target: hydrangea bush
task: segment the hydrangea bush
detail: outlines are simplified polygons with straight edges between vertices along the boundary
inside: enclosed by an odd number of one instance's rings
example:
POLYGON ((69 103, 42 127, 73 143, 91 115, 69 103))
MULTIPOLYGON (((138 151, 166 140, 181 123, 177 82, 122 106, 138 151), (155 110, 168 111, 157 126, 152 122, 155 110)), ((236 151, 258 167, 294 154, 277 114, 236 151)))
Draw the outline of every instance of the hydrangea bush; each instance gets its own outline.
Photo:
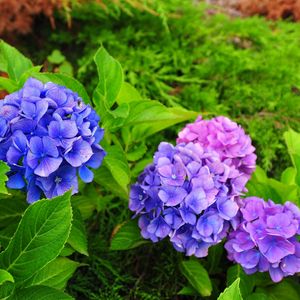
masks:
POLYGON ((93 108, 89 105, 84 104, 78 94, 65 87, 49 82, 45 84, 36 79, 31 78, 26 81, 23 88, 7 96, 0 103, 0 160, 6 162, 11 169, 7 186, 12 189, 25 189, 27 193, 27 200, 30 204, 45 195, 48 199, 60 195, 72 188, 73 193, 78 192, 78 184, 77 173, 84 182, 92 182, 94 173, 89 168, 97 168, 101 165, 105 152, 99 144, 103 136, 104 130, 98 126, 100 119, 93 108))
MULTIPOLYGON (((64 292, 68 281, 78 267, 84 267, 94 259, 101 261, 94 253, 87 260, 82 257, 89 255, 87 238, 83 219, 91 218, 109 234, 113 224, 117 225, 106 251, 127 250, 143 245, 146 239, 157 242, 166 238, 180 254, 175 255, 179 268, 171 267, 181 273, 190 282, 178 293, 213 298, 217 291, 225 288, 224 272, 227 272, 227 287, 218 299, 253 299, 270 297, 279 293, 296 298, 299 293, 294 286, 295 278, 276 285, 270 280, 277 282, 300 271, 299 221, 300 161, 300 135, 291 130, 284 135, 294 166, 285 170, 280 181, 269 178, 258 166, 254 174, 256 155, 250 138, 239 125, 224 116, 205 121, 200 117, 181 131, 176 144, 161 142, 152 160, 148 145, 148 137, 169 126, 195 118, 198 113, 180 108, 167 107, 157 101, 142 98, 134 88, 125 82, 120 64, 101 47, 94 57, 100 79, 91 100, 83 86, 76 80, 63 74, 39 73, 39 69, 15 49, 0 40, 0 70, 7 74, 9 78, 0 78, 0 83, 9 93, 0 103, 0 299, 40 299, 44 298, 71 299, 64 292), (109 202, 122 213, 118 218, 123 223, 119 226, 106 207, 109 202), (134 212, 134 219, 124 223, 128 196, 130 210, 134 212), (224 243, 229 260, 223 260, 224 243), (186 258, 186 255, 202 258, 208 255, 206 259, 186 258), (139 173, 137 183, 129 187, 139 173), (106 153, 99 144, 102 139, 106 153), (75 251, 81 254, 70 257, 75 251), (140 173, 149 161, 153 161, 140 173), (103 130, 99 125, 101 116, 103 130), (253 274, 250 281, 247 274, 253 274), (232 266, 230 260, 237 264, 232 266), (106 133, 103 141, 104 128, 106 133)), ((104 260, 108 271, 123 277, 120 270, 112 270, 118 262, 104 260)), ((85 278, 94 278, 95 273, 90 277, 92 269, 83 271, 85 278)), ((81 292, 68 289, 81 299, 81 292)), ((93 245, 99 243, 97 231, 93 245)), ((139 257, 140 266, 146 266, 139 257)), ((158 261, 164 260, 167 251, 158 261)), ((82 277, 83 273, 79 271, 76 276, 82 277)))
POLYGON ((273 281, 277 282, 281 281, 283 277, 295 274, 300 271, 300 242, 297 240, 300 233, 300 211, 298 207, 289 201, 283 205, 277 204, 270 200, 267 202, 260 198, 254 197, 248 197, 240 201, 240 209, 239 224, 236 230, 231 232, 225 245, 228 252, 228 258, 240 264, 248 275, 257 272, 264 272, 268 271, 273 281))

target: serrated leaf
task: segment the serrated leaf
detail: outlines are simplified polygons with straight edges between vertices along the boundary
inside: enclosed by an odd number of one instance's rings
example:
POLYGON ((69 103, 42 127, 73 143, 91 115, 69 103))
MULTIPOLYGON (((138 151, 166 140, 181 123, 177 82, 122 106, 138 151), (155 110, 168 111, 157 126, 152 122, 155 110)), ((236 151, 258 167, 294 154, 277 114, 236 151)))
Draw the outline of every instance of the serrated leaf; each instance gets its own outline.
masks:
POLYGON ((20 222, 16 232, 5 251, 0 254, 0 267, 6 270, 13 275, 16 283, 20 284, 32 276, 47 264, 58 256, 68 238, 70 232, 72 215, 70 202, 71 192, 65 194, 50 200, 40 200, 29 206, 25 212, 20 222))
POLYGON ((31 76, 45 83, 50 81, 56 84, 64 86, 77 93, 87 105, 91 103, 90 98, 85 89, 83 85, 78 81, 72 77, 68 75, 59 73, 35 73, 31 76))
POLYGON ((76 208, 73 207, 73 215, 72 228, 67 242, 73 249, 82 254, 88 256, 88 245, 85 227, 80 211, 76 208))
POLYGON ((58 258, 49 263, 26 282, 26 286, 36 285, 40 285, 52 287, 58 289, 64 290, 66 286, 68 281, 72 276, 76 270, 80 265, 79 263, 63 257, 58 257, 58 258))
POLYGON ((141 237, 139 226, 138 228, 137 220, 131 220, 127 222, 118 227, 112 238, 110 249, 111 250, 127 250, 135 248, 143 244, 147 243, 149 242, 141 237))
POLYGON ((204 297, 206 296, 210 296, 212 291, 212 284, 207 271, 206 270, 197 259, 190 259, 189 260, 185 260, 180 263, 180 268, 182 273, 186 278, 192 286, 200 295, 204 297))
POLYGON ((0 40, 0 70, 5 72, 10 76, 8 77, 16 82, 18 82, 22 74, 26 71, 33 67, 33 65, 31 61, 18 51, 18 50, 6 43, 2 40, 0 40))
POLYGON ((6 173, 11 169, 2 161, 0 161, 0 194, 8 194, 6 187, 6 181, 8 180, 8 176, 7 178, 6 173))
POLYGON ((0 286, 5 282, 14 282, 14 279, 12 275, 8 272, 6 270, 0 269, 0 286))
POLYGON ((218 300, 243 300, 240 290, 239 286, 240 280, 240 278, 237 278, 232 284, 223 291, 218 298, 218 300))
POLYGON ((47 286, 42 286, 36 285, 38 286, 33 286, 23 289, 18 290, 8 299, 11 300, 63 300, 68 300, 75 299, 69 295, 68 295, 61 291, 47 286))
POLYGON ((104 102, 107 109, 111 108, 115 102, 117 98, 123 83, 123 72, 120 63, 111 56, 109 54, 105 49, 106 48, 101 47, 96 53, 94 59, 97 68, 99 79, 98 84, 94 92, 93 100, 96 106, 100 107, 101 103, 99 102, 104 102))

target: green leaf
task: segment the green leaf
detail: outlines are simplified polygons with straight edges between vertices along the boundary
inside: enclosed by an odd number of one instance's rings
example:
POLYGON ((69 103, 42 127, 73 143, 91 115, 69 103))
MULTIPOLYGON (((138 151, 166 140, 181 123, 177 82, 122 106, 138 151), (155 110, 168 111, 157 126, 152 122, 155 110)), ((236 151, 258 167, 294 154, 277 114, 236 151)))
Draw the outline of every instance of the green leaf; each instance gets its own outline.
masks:
MULTIPOLYGON (((297 204, 299 204, 299 195, 298 197, 299 187, 295 184, 287 184, 283 182, 278 181, 272 178, 268 178, 265 172, 261 168, 257 166, 256 170, 247 185, 248 191, 248 195, 252 196, 256 196, 264 198, 266 200, 271 199, 278 203, 283 203, 287 201, 292 201, 297 204)), ((291 170, 288 170, 289 174, 283 175, 286 177, 287 175, 292 176, 291 170)), ((283 179, 288 180, 287 177, 283 179)))
POLYGON ((8 92, 9 93, 11 93, 15 91, 16 89, 17 91, 18 86, 16 82, 8 78, 2 77, 0 77, 0 90, 2 90, 2 89, 8 92))
POLYGON ((7 281, 1 285, 0 290, 0 299, 3 300, 9 299, 13 299, 14 298, 9 298, 12 293, 13 293, 15 286, 15 284, 11 282, 7 281))
POLYGON ((223 293, 222 292, 218 298, 218 300, 241 300, 243 299, 241 294, 239 286, 240 280, 240 278, 237 278, 230 286, 225 289, 223 293))
POLYGON ((58 257, 58 258, 49 263, 26 282, 26 286, 39 285, 47 286, 63 290, 66 286, 68 281, 72 276, 76 270, 80 265, 79 263, 63 257, 58 257))
POLYGON ((260 292, 256 292, 252 294, 247 296, 245 299, 246 300, 269 300, 267 295, 264 293, 260 292))
POLYGON ((227 271, 227 286, 231 285, 236 279, 240 279, 239 287, 242 295, 244 297, 252 293, 255 285, 255 275, 247 275, 243 270, 240 265, 235 265, 230 267, 227 271))
POLYGON ((90 98, 85 89, 83 85, 78 81, 69 75, 57 73, 35 73, 31 75, 45 83, 50 81, 56 84, 64 86, 75 92, 79 93, 78 94, 83 100, 86 104, 90 104, 91 103, 90 98))
POLYGON ((126 154, 128 160, 131 161, 136 161, 142 158, 147 151, 147 147, 146 146, 143 142, 138 145, 134 147, 135 148, 126 154))
POLYGON ((193 296, 197 296, 198 294, 197 292, 192 286, 188 285, 186 286, 185 286, 176 294, 180 295, 193 296))
POLYGON ((95 103, 96 107, 101 106, 100 102, 104 102, 107 109, 111 108, 115 102, 117 98, 123 83, 123 72, 120 63, 111 56, 109 54, 105 49, 106 48, 101 47, 96 53, 94 60, 96 64, 99 78, 98 84, 95 90, 93 99, 95 103))
POLYGON ((135 141, 143 140, 144 138, 149 136, 164 129, 179 123, 195 118, 198 114, 198 113, 191 111, 186 110, 182 108, 169 108, 156 101, 150 100, 148 101, 137 101, 129 103, 130 107, 130 111, 129 116, 123 126, 134 126, 132 130, 132 139, 135 141))
POLYGON ((13 47, 9 45, 2 40, 0 40, 0 70, 5 72, 8 73, 10 79, 15 80, 13 81, 18 82, 22 74, 26 71, 33 67, 32 62, 22 54, 16 49, 13 47))
POLYGON ((11 169, 2 161, 0 161, 0 194, 8 194, 6 187, 6 181, 8 180, 8 176, 7 178, 6 173, 11 169))
POLYGON ((250 180, 247 184, 248 193, 246 194, 249 196, 255 196, 260 197, 264 199, 271 199, 276 202, 280 203, 283 201, 282 200, 280 196, 270 185, 268 181, 269 180, 264 170, 258 166, 257 166, 255 171, 252 175, 252 176, 250 180))
POLYGON ((9 281, 10 282, 14 282, 14 279, 10 273, 5 270, 1 269, 0 270, 0 286, 5 282, 9 281))
POLYGON ((286 300, 291 300, 300 299, 300 293, 298 284, 294 285, 292 281, 284 280, 284 281, 266 288, 261 288, 257 290, 257 292, 261 292, 267 294, 269 300, 281 300, 283 299, 286 300))
POLYGON ((69 236, 68 243, 73 249, 82 254, 88 256, 88 245, 85 227, 80 211, 78 209, 73 207, 73 215, 72 228, 69 236))
POLYGON ((1 198, 0 201, 0 228, 6 227, 14 223, 18 223, 28 205, 25 201, 26 200, 16 197, 12 197, 10 198, 1 198))
POLYGON ((5 251, 0 254, 0 267, 5 269, 12 274, 16 282, 21 284, 41 269, 48 263, 58 256, 68 238, 71 227, 72 212, 70 203, 71 191, 67 193, 51 200, 41 200, 29 206, 25 212, 20 222, 16 232, 5 251))
POLYGON ((284 137, 288 150, 290 156, 292 160, 293 164, 297 171, 296 177, 295 179, 297 184, 300 186, 300 133, 298 133, 291 129, 288 130, 288 131, 284 133, 284 137))
POLYGON ((0 248, 2 252, 3 248, 6 248, 15 232, 18 226, 18 222, 10 224, 7 226, 6 226, 1 230, 0 231, 0 248))
POLYGON ((204 297, 206 296, 210 296, 212 291, 212 284, 208 274, 206 270, 201 264, 199 260, 193 259, 188 259, 190 260, 185 260, 181 262, 180 267, 182 273, 187 279, 192 286, 200 295, 204 297))
POLYGON ((60 256, 65 257, 72 255, 75 251, 70 245, 66 244, 65 245, 60 254, 59 254, 60 256))
POLYGON ((59 290, 50 287, 39 285, 41 286, 37 285, 36 286, 32 286, 24 289, 17 290, 9 299, 10 300, 69 300, 74 299, 74 298, 70 296, 59 290))
POLYGON ((283 171, 281 175, 281 182, 285 184, 291 185, 295 184, 295 179, 297 174, 296 169, 292 167, 289 167, 283 171))
POLYGON ((119 92, 117 100, 118 104, 120 105, 124 103, 127 103, 139 100, 143 99, 142 98, 140 94, 137 89, 136 89, 130 84, 124 81, 119 92))
POLYGON ((123 199, 128 199, 128 191, 127 186, 125 190, 125 188, 121 187, 114 177, 106 165, 102 165, 101 168, 94 170, 94 181, 98 184, 103 187, 108 191, 112 192, 115 195, 123 199))
POLYGON ((107 153, 107 154, 104 159, 103 165, 106 166, 109 171, 117 184, 119 185, 126 194, 128 194, 128 185, 130 182, 130 171, 126 156, 123 150, 119 147, 115 145, 111 146, 109 146, 105 149, 107 153))
POLYGON ((60 50, 56 49, 54 49, 51 54, 47 57, 47 60, 52 64, 59 64, 63 63, 66 59, 66 57, 62 54, 60 50))
POLYGON ((119 226, 116 230, 117 230, 115 234, 113 235, 111 243, 110 250, 127 250, 135 248, 143 244, 147 243, 149 242, 141 237, 139 226, 138 228, 137 220, 131 220, 119 226))

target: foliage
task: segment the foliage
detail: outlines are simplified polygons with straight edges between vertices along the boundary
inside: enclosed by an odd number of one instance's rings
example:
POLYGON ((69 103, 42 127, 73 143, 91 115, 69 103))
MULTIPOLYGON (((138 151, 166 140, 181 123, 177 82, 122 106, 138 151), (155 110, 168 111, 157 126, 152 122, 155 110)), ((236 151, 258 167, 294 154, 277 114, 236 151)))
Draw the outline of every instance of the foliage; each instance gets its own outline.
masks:
MULTIPOLYGON (((90 93, 97 84, 96 71, 92 64, 94 53, 101 43, 107 48, 112 55, 121 62, 127 81, 136 87, 143 97, 160 100, 170 106, 182 105, 187 108, 207 113, 228 115, 243 125, 254 141, 260 154, 259 162, 270 174, 278 176, 282 167, 288 163, 288 157, 284 151, 282 133, 290 126, 299 132, 299 84, 298 67, 300 58, 298 51, 299 43, 297 36, 300 25, 283 22, 271 23, 259 18, 239 19, 232 19, 220 14, 209 15, 203 6, 195 6, 188 0, 183 5, 177 0, 165 2, 157 1, 156 8, 160 15, 135 12, 134 17, 120 12, 116 15, 106 15, 100 7, 88 4, 72 9, 72 28, 67 30, 64 21, 57 19, 57 30, 53 32, 44 23, 44 30, 35 32, 24 41, 19 42, 37 63, 41 63, 53 50, 64 49, 63 54, 74 67, 75 74, 87 88, 90 93), (41 41, 41 47, 31 49, 34 41, 41 41)), ((174 137, 174 131, 168 131, 168 137, 174 137)))
MULTIPOLYGON (((80 183, 80 192, 69 200, 69 193, 52 201, 42 200, 28 208, 21 193, 1 194, 0 205, 0 284, 0 299, 13 294, 16 299, 51 297, 58 299, 68 299, 65 290, 77 299, 170 299, 187 295, 193 300, 206 295, 210 299, 269 299, 281 299, 283 294, 298 299, 300 294, 296 278, 287 279, 275 286, 266 274, 247 275, 237 266, 230 266, 220 245, 211 248, 207 259, 187 259, 173 250, 168 243, 150 245, 140 238, 135 221, 126 222, 130 217, 127 207, 128 186, 148 163, 160 139, 173 139, 180 123, 194 119, 199 112, 213 114, 228 114, 245 127, 255 141, 263 169, 258 168, 248 186, 248 195, 271 198, 279 203, 289 200, 299 204, 299 168, 297 154, 299 135, 290 129, 285 135, 293 165, 283 172, 280 181, 269 177, 273 174, 279 176, 290 160, 283 142, 283 132, 290 126, 299 132, 299 88, 297 24, 269 23, 259 18, 231 20, 222 15, 208 15, 202 7, 194 7, 187 1, 178 6, 179 1, 173 0, 168 4, 158 5, 159 14, 136 13, 134 17, 117 11, 108 17, 100 8, 89 4, 74 10, 72 14, 73 28, 67 30, 57 19, 57 31, 50 32, 45 25, 39 35, 35 33, 20 45, 40 65, 47 56, 49 70, 59 73, 38 73, 41 67, 36 67, 16 50, 3 51, 4 43, 0 45, 0 67, 10 78, 0 77, 0 87, 10 92, 19 89, 29 76, 64 85, 77 92, 84 99, 90 101, 101 116, 106 133, 102 145, 108 153, 101 168, 96 172, 94 182, 88 185, 80 183), (53 243, 54 251, 45 251, 44 257, 39 253, 27 272, 18 272, 24 258, 19 257, 21 264, 11 265, 10 251, 16 257, 19 248, 15 246, 25 232, 34 232, 39 229, 33 225, 46 219, 54 231, 58 229, 55 216, 61 218, 59 239, 53 243), (72 64, 74 73, 83 85, 59 68, 66 61, 72 64), (45 212, 56 205, 66 212, 63 219, 60 213, 48 216, 45 212), (31 38, 41 42, 41 48, 33 49, 31 38), (96 51, 102 42, 109 52, 102 48, 96 51), (177 13, 166 19, 166 14, 177 13), (58 54, 57 49, 65 49, 58 54)), ((4 186, 5 178, 0 171, 0 187, 4 186)))

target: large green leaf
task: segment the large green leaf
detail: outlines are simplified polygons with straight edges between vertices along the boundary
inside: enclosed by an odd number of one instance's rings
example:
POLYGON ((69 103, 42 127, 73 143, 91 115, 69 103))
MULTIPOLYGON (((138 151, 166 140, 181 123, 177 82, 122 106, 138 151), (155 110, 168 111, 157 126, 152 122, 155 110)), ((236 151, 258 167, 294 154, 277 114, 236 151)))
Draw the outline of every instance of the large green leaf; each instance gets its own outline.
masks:
POLYGON ((240 283, 239 285, 242 296, 244 297, 252 293, 253 290, 255 285, 255 280, 254 275, 247 275, 243 270, 240 265, 235 265, 230 267, 227 271, 227 286, 231 285, 236 279, 240 279, 240 283))
POLYGON ((88 245, 85 227, 80 211, 78 209, 73 207, 73 215, 72 228, 69 236, 68 243, 73 249, 82 254, 88 256, 88 245))
POLYGON ((10 300, 68 300, 75 299, 61 291, 47 286, 37 285, 36 286, 32 286, 24 289, 17 290, 9 299, 10 300))
POLYGON ((123 83, 123 72, 120 63, 111 56, 109 54, 105 49, 106 48, 101 47, 96 53, 94 58, 97 68, 99 79, 98 84, 94 92, 93 100, 96 106, 96 108, 100 108, 104 104, 107 109, 110 109, 115 102, 117 98, 123 83))
POLYGON ((143 244, 144 244, 149 242, 141 237, 139 226, 138 228, 137 220, 132 220, 120 225, 117 229, 117 230, 112 239, 110 249, 113 250, 127 250, 135 248, 143 244))
POLYGON ((243 299, 241 293, 239 286, 240 280, 240 278, 237 278, 230 286, 225 289, 223 293, 222 292, 218 298, 218 300, 241 300, 243 299))
POLYGON ((66 286, 68 281, 76 270, 80 265, 79 263, 63 257, 58 257, 58 258, 49 263, 26 282, 26 286, 37 285, 42 285, 51 287, 63 290, 66 286))
POLYGON ((169 108, 160 103, 156 101, 150 100, 142 101, 137 101, 129 103, 130 107, 129 117, 125 121, 123 126, 133 126, 132 133, 132 139, 135 141, 141 140, 151 135, 164 129, 179 123, 195 118, 198 114, 198 113, 191 111, 186 110, 182 108, 169 108))
POLYGON ((297 171, 296 178, 296 182, 300 187, 300 133, 298 133, 291 129, 288 130, 288 131, 284 133, 284 136, 288 151, 292 160, 293 164, 297 171))
POLYGON ((23 73, 33 67, 32 62, 22 54, 16 49, 13 47, 9 45, 2 40, 0 40, 0 70, 5 72, 8 73, 10 79, 14 80, 15 82, 19 81, 20 78, 23 73))
POLYGON ((6 270, 12 274, 16 282, 20 284, 32 276, 47 264, 58 256, 69 236, 71 227, 72 213, 70 202, 71 192, 67 193, 51 200, 40 200, 28 207, 23 216, 16 232, 5 251, 0 254, 0 267, 6 270))
POLYGON ((0 286, 5 282, 9 281, 10 282, 14 282, 14 279, 10 273, 5 270, 1 269, 0 270, 0 286))
POLYGON ((188 259, 190 260, 185 260, 181 262, 180 267, 182 273, 187 279, 194 289, 202 296, 210 296, 212 291, 212 284, 208 274, 206 270, 201 264, 199 260, 193 259, 188 259))
POLYGON ((0 161, 0 194, 6 194, 8 193, 6 187, 6 182, 8 179, 6 175, 6 173, 11 169, 2 161, 0 161))
POLYGON ((78 81, 72 77, 65 74, 57 73, 33 73, 32 76, 42 81, 43 82, 48 82, 50 81, 59 85, 65 86, 66 87, 73 91, 78 93, 78 94, 83 100, 86 104, 87 104, 91 103, 90 98, 85 89, 83 85, 78 81))

